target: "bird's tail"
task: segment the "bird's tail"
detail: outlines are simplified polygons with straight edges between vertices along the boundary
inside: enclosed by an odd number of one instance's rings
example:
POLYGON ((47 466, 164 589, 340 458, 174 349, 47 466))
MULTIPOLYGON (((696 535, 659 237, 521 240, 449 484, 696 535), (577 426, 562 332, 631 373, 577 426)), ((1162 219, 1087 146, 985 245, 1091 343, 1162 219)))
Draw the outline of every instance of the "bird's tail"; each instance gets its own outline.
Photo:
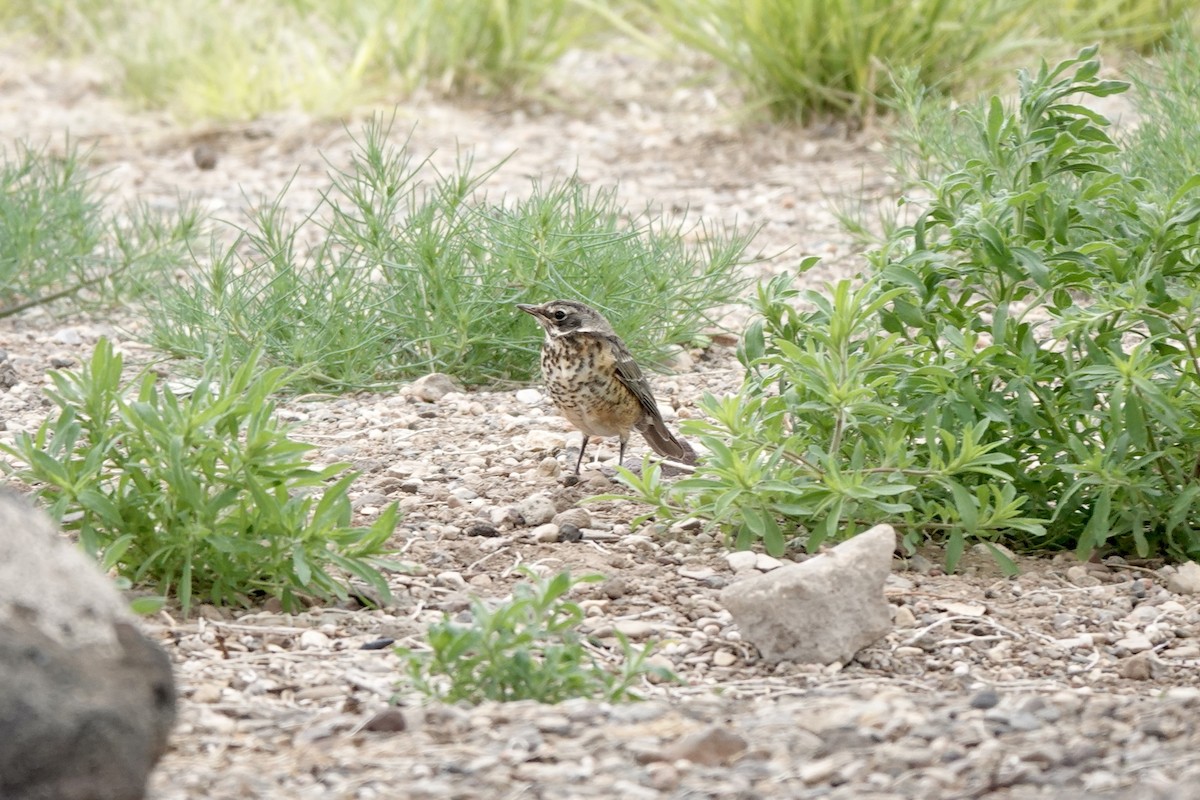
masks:
POLYGON ((661 419, 649 419, 638 429, 652 449, 659 455, 676 460, 689 465, 694 465, 697 459, 695 451, 687 442, 673 435, 661 419))

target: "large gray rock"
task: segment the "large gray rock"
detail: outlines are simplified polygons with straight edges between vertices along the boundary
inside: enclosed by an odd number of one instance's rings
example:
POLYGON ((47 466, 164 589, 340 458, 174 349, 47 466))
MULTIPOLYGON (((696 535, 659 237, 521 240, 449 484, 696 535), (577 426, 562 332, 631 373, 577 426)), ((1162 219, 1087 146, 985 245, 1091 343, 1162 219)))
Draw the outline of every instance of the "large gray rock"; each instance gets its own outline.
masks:
POLYGON ((849 661, 857 651, 879 639, 891 629, 890 615, 883 588, 890 571, 896 534, 890 525, 878 525, 839 545, 826 554, 733 583, 722 590, 721 601, 731 613, 744 638, 756 646, 765 660, 825 664, 849 661))
POLYGON ((170 661, 160 647, 139 632, 121 595, 88 557, 60 536, 44 515, 10 494, 0 490, 0 798, 7 800, 138 800, 144 796, 147 775, 165 749, 176 706, 170 661))

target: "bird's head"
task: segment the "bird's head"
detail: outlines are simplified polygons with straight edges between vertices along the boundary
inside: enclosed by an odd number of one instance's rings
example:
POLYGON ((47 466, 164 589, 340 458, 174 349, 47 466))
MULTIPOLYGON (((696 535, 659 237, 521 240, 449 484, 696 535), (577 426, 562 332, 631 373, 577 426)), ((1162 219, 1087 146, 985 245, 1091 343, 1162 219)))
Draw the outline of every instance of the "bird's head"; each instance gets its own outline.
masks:
POLYGON ((519 309, 533 316, 545 330, 549 336, 559 337, 579 333, 613 334, 613 328, 599 312, 582 303, 569 300, 554 300, 541 305, 517 304, 519 309))

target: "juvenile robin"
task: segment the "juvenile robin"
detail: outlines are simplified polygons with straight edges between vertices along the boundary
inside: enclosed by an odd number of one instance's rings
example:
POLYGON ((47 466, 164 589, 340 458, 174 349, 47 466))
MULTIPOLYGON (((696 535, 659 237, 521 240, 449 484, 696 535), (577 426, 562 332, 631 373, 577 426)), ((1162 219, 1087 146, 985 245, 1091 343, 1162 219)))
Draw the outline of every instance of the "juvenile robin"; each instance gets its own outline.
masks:
POLYGON ((569 300, 554 300, 541 305, 518 304, 518 308, 534 317, 545 331, 541 357, 541 367, 546 387, 557 408, 582 434, 582 443, 574 474, 578 477, 587 445, 592 437, 618 436, 619 440, 619 463, 623 463, 630 432, 637 429, 657 454, 690 464, 695 463, 695 453, 687 443, 675 437, 665 425, 649 384, 627 348, 606 319, 597 311, 584 304, 569 300))

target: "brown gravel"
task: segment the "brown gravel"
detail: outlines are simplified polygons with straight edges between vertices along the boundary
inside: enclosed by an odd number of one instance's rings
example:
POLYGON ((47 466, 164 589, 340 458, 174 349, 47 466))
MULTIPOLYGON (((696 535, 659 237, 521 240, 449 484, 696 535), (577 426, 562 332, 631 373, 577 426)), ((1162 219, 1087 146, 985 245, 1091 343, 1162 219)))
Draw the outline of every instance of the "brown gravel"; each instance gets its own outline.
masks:
MULTIPOLYGON (((794 797, 798 798, 1073 797, 1200 798, 1200 597, 1167 591, 1170 568, 1023 558, 1022 576, 1008 581, 977 552, 954 577, 940 574, 935 553, 900 566, 887 587, 897 627, 845 667, 761 666, 715 598, 734 575, 720 541, 688 530, 665 536, 630 527, 639 508, 618 502, 587 504, 585 514, 546 523, 579 527, 583 540, 564 544, 525 525, 513 508, 541 492, 561 511, 612 486, 599 470, 570 490, 554 478, 578 440, 537 391, 451 393, 430 404, 400 386, 392 393, 286 403, 283 412, 327 460, 348 460, 364 473, 356 487, 356 513, 365 520, 396 499, 405 512, 396 540, 406 570, 393 574, 396 604, 381 611, 319 607, 302 614, 205 608, 187 621, 162 613, 147 623, 174 657, 183 698, 173 747, 153 779, 151 798, 794 797), (514 585, 520 564, 541 571, 596 571, 609 578, 580 592, 602 658, 605 633, 615 628, 663 642, 660 658, 685 680, 682 686, 645 685, 648 702, 620 707, 578 700, 551 707, 525 703, 467 708, 424 705, 398 687, 397 660, 390 649, 361 649, 383 637, 410 646, 428 622, 465 608, 470 593, 499 599, 514 585), (401 711, 379 716, 398 691, 401 711)), ((842 138, 830 132, 740 123, 726 105, 731 92, 693 80, 694 72, 625 56, 574 54, 566 59, 542 103, 457 105, 419 97, 398 108, 396 131, 412 129, 412 150, 444 164, 468 147, 481 165, 515 154, 498 172, 494 191, 521 194, 530 177, 577 170, 584 181, 619 186, 621 200, 634 209, 648 203, 709 221, 764 226, 756 245, 775 257, 754 268, 764 275, 790 269, 807 253, 827 259, 810 283, 852 274, 859 266, 828 197, 875 195, 887 186, 872 137, 842 138)), ((0 145, 21 140, 60 148, 65 133, 86 146, 116 195, 170 206, 182 188, 220 217, 238 220, 247 197, 274 196, 290 178, 298 207, 314 204, 328 163, 344 164, 349 142, 343 126, 290 115, 223 129, 184 129, 157 115, 129 113, 103 94, 99 77, 87 67, 32 62, 19 44, 0 47, 0 145)), ((36 426, 48 411, 41 392, 52 363, 79 362, 101 334, 112 337, 134 362, 155 357, 135 340, 136 318, 77 318, 41 310, 0 322, 0 348, 10 356, 10 375, 0 380, 0 439, 36 426)), ((696 354, 691 371, 654 380, 660 401, 682 418, 693 414, 698 393, 733 391, 741 378, 728 349, 696 354)))

